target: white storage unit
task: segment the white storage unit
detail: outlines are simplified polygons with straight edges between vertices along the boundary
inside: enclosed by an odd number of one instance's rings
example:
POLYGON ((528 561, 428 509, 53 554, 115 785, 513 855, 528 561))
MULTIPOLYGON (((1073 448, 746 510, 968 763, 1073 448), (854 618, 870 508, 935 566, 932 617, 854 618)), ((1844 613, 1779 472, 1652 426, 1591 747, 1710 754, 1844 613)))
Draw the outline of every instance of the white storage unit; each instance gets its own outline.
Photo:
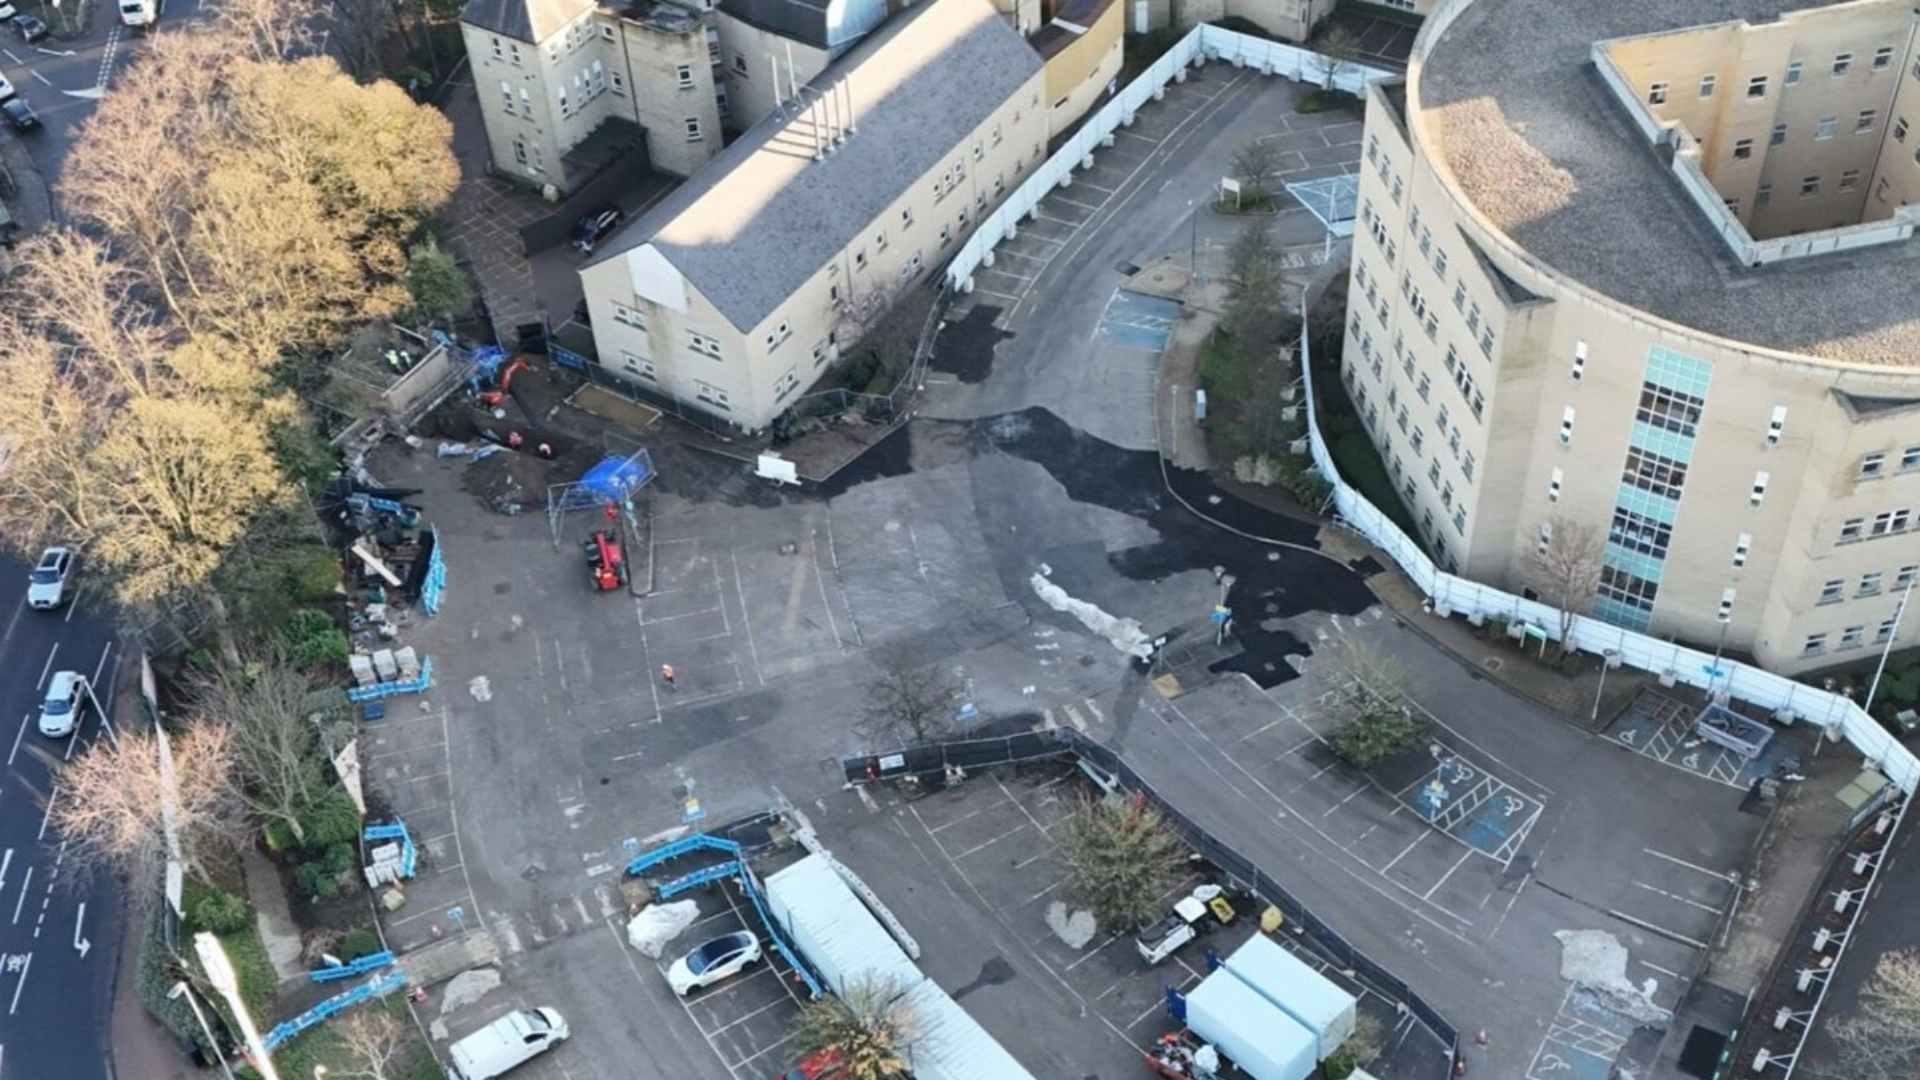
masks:
POLYGON ((895 980, 906 992, 919 1025, 920 1037, 912 1051, 912 1073, 916 1080, 1034 1080, 1031 1074, 933 981, 926 978, 826 859, 813 854, 765 878, 764 887, 769 915, 836 994, 863 977, 895 980))
POLYGON ((1262 935, 1256 935, 1224 960, 1224 970, 1232 974, 1316 1035, 1318 1060, 1325 1060, 1352 1035, 1356 1021, 1356 999, 1285 948, 1262 935))
POLYGON ((1206 1042, 1211 1044, 1254 1080, 1305 1080, 1316 1070, 1315 1035, 1233 974, 1223 969, 1215 971, 1185 996, 1187 1028, 1206 1042))
POLYGON ((811 855, 767 877, 764 886, 769 912, 793 945, 798 948, 835 994, 844 994, 848 986, 864 975, 877 979, 895 979, 903 988, 915 986, 924 976, 826 859, 811 855))

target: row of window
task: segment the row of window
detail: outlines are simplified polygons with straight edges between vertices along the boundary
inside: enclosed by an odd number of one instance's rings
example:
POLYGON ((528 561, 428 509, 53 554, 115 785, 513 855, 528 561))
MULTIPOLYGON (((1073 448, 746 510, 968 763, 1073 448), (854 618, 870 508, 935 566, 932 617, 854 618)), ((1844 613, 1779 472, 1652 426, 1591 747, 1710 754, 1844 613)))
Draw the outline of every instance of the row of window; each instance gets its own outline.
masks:
POLYGON ((1913 514, 1908 508, 1878 512, 1871 518, 1849 518, 1843 522, 1839 533, 1838 542, 1843 544, 1906 533, 1913 527, 1913 514))
MULTIPOLYGON (((1864 647, 1866 630, 1864 624, 1843 628, 1835 651, 1843 651, 1864 647)), ((1829 633, 1821 632, 1808 635, 1803 643, 1802 656, 1817 656, 1828 652, 1829 633)), ((1872 640, 1873 644, 1882 645, 1892 641, 1897 629, 1898 617, 1888 617, 1881 622, 1876 629, 1872 640)))
MULTIPOLYGON (((1885 452, 1871 452, 1863 455, 1859 465, 1858 475, 1860 479, 1875 479, 1888 475, 1889 454, 1885 452)), ((1900 452, 1897 463, 1897 470, 1902 473, 1920 470, 1920 444, 1907 447, 1900 452)))
MULTIPOLYGON (((1885 576, 1880 570, 1861 575, 1853 598, 1868 598, 1878 596, 1883 592, 1885 576)), ((1817 601, 1821 605, 1839 603, 1847 599, 1847 579, 1832 579, 1823 583, 1817 601)), ((1903 592, 1915 582, 1916 575, 1920 573, 1920 565, 1904 565, 1897 570, 1892 586, 1893 592, 1903 592)))
MULTIPOLYGON (((1896 47, 1890 44, 1875 48, 1869 69, 1876 73, 1892 69, 1896 47)), ((1829 70, 1832 77, 1841 78, 1850 75, 1855 67, 1855 55, 1851 52, 1838 52, 1832 58, 1829 70)), ((1770 75, 1749 75, 1745 89, 1746 100, 1759 100, 1767 97, 1770 81, 1770 75)), ((1647 95, 1648 105, 1662 105, 1669 100, 1672 88, 1669 82, 1661 81, 1650 84, 1647 95)), ((1795 59, 1787 64, 1782 81, 1784 86, 1791 87, 1800 83, 1804 70, 1804 61, 1795 59)), ((1718 86, 1717 72, 1700 76, 1697 86, 1699 98, 1713 98, 1718 86)), ((1920 59, 1916 59, 1913 70, 1914 77, 1920 80, 1920 59)))

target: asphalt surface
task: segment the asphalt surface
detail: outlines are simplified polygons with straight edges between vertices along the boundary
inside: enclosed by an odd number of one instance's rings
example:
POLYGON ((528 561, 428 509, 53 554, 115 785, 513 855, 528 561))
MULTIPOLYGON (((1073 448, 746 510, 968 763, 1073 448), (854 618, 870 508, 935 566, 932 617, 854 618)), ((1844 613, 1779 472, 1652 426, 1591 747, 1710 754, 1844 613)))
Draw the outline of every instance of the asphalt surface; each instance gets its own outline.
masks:
MULTIPOLYGON (((39 735, 37 721, 44 688, 54 671, 75 669, 97 683, 105 700, 120 658, 112 628, 98 600, 83 592, 72 605, 51 613, 26 608, 27 567, 13 558, 0 559, 0 610, 8 614, 0 639, 0 668, 9 674, 0 687, 0 745, 7 747, 5 778, 0 781, 0 1077, 9 1080, 94 1080, 107 1077, 107 1031, 121 907, 117 888, 107 882, 80 879, 65 865, 58 838, 45 827, 47 800, 56 798, 58 765, 104 735, 99 708, 90 705, 79 732, 68 740, 48 740, 39 735)), ((84 588, 84 563, 77 579, 84 588)))

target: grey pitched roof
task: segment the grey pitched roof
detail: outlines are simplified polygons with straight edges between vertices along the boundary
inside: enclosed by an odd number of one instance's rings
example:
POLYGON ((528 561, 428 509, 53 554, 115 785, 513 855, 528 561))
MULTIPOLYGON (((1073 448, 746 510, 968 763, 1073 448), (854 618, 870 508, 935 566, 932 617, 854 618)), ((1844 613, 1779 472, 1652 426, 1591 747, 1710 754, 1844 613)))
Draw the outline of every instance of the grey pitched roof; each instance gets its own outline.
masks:
POLYGON ((822 50, 829 49, 827 16, 832 0, 721 0, 720 10, 751 25, 822 50))
POLYGON ((595 0, 468 0, 461 12, 461 21, 501 35, 531 44, 538 44, 576 18, 595 6, 595 0))
POLYGON ((1737 264, 1657 157, 1620 117, 1619 108, 1585 71, 1595 41, 1742 19, 1760 23, 1781 12, 1823 6, 1828 0, 1477 0, 1436 38, 1423 31, 1410 78, 1416 83, 1408 107, 1423 110, 1427 136, 1467 198, 1520 248, 1556 273, 1651 314, 1717 336, 1830 360, 1907 367, 1920 366, 1920 238, 1751 269, 1737 264))
POLYGON ((649 242, 738 328, 751 331, 860 234, 1042 68, 1039 58, 986 0, 925 0, 890 20, 811 83, 812 88, 845 85, 858 131, 822 162, 812 160, 815 126, 808 114, 784 115, 777 109, 649 212, 606 241, 594 263, 611 260, 649 242))

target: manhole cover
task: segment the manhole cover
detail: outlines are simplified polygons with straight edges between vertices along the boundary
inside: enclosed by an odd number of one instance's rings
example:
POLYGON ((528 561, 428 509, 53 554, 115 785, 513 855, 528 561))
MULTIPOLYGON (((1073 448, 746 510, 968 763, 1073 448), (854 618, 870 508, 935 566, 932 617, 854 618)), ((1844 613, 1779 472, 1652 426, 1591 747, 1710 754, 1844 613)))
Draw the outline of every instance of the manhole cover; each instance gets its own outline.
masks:
POLYGON ((1496 673, 1500 671, 1504 665, 1504 660, 1497 657, 1488 657, 1483 660, 1482 665, 1490 672, 1496 673))
POLYGON ((1117 269, 1122 275, 1130 277, 1139 272, 1141 268, 1137 265, 1127 261, 1122 261, 1117 264, 1117 269))
POLYGON ((538 863, 531 863, 522 872, 521 876, 526 880, 530 882, 537 881, 544 873, 545 869, 543 865, 538 863))
POLYGON ((511 592, 513 585, 509 582, 500 582, 493 585, 493 592, 497 595, 505 595, 511 592))

